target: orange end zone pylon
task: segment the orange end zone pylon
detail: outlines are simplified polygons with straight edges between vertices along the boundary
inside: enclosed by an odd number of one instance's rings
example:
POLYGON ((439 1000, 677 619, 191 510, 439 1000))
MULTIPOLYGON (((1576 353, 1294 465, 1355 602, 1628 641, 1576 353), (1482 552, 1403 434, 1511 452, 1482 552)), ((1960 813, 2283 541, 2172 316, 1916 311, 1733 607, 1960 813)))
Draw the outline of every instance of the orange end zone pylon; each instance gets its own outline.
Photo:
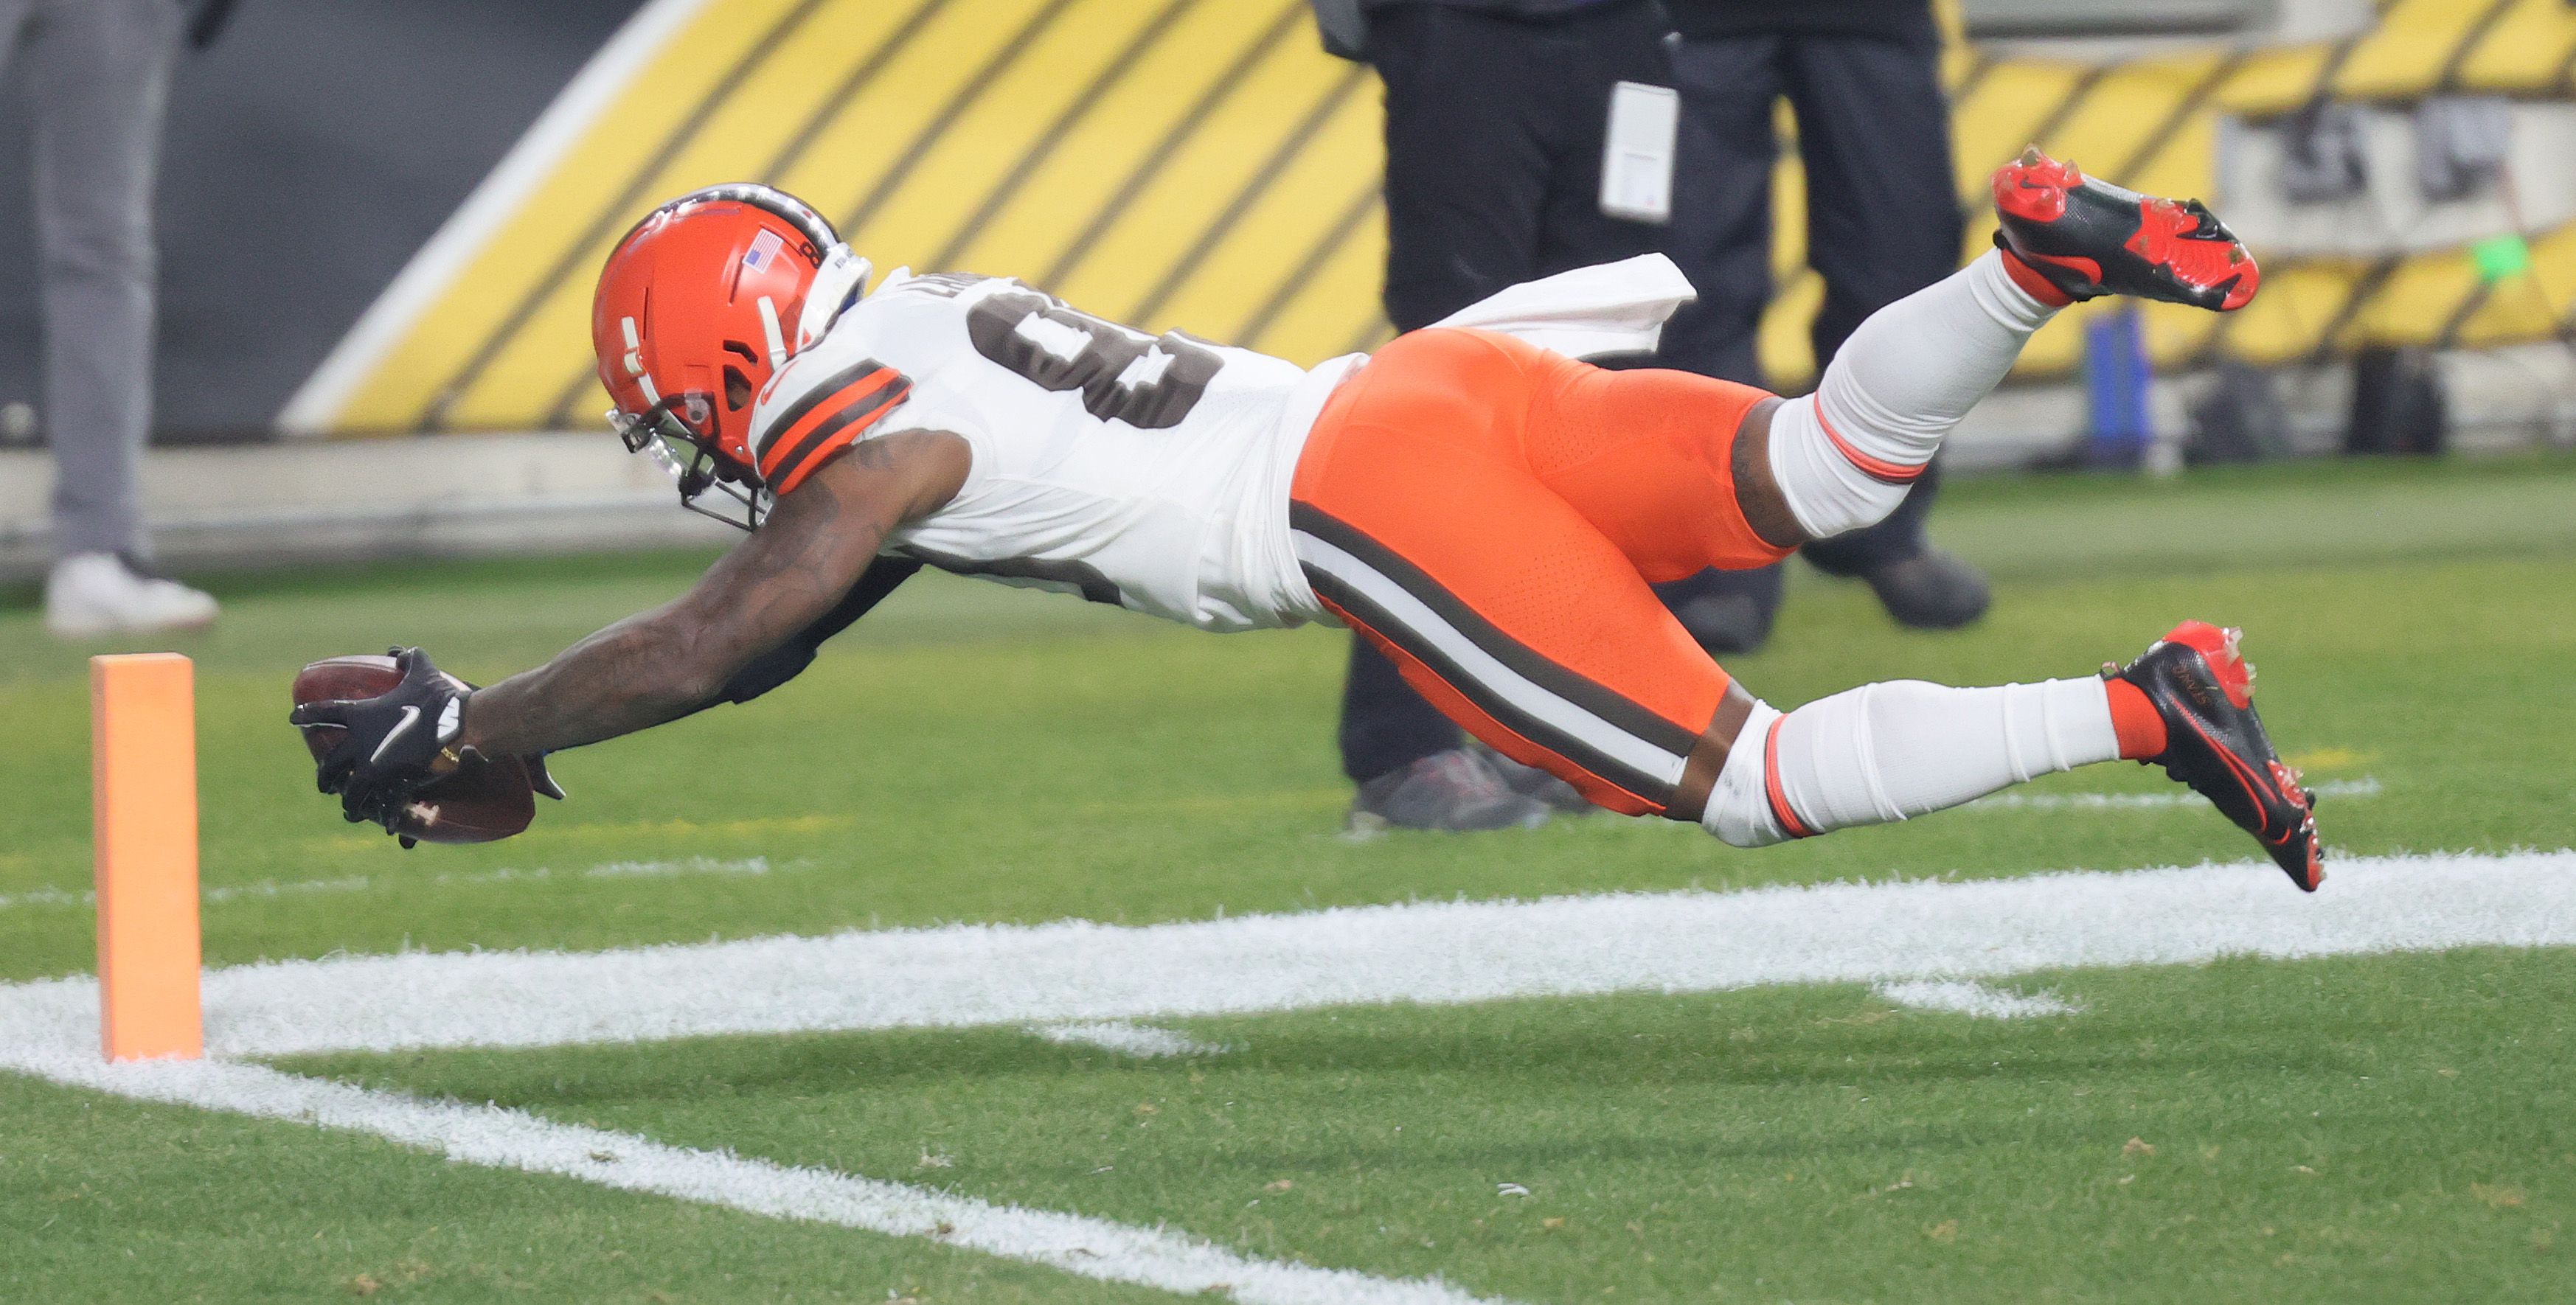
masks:
POLYGON ((192 663, 185 656, 165 653, 92 657, 94 846, 103 1049, 107 1059, 199 1058, 204 1047, 200 992, 199 865, 192 663))

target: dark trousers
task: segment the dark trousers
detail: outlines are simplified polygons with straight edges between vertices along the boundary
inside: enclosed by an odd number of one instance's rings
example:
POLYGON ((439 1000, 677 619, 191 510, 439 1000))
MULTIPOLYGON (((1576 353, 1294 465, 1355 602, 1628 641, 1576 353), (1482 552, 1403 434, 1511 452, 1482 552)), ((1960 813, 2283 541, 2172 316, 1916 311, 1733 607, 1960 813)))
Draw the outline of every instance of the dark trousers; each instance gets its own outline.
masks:
MULTIPOLYGON (((1938 42, 1845 35, 1786 34, 1682 40, 1670 57, 1683 103, 1672 223, 1664 247, 1700 293, 1666 328, 1660 360, 1664 365, 1751 384, 1764 383, 1755 351, 1760 318, 1772 295, 1772 176, 1777 150, 1774 101, 1785 95, 1793 109, 1807 185, 1808 259, 1826 283, 1826 298, 1811 328, 1819 372, 1868 314, 1955 271, 1965 235, 1956 196, 1947 102, 1938 80, 1938 42)), ((1939 482, 1936 461, 1893 515, 1874 527, 1806 546, 1802 555, 1827 573, 1857 576, 1926 548, 1924 524, 1939 482)), ((1749 572, 1711 572, 1659 589, 1670 603, 1715 591, 1751 594, 1769 610, 1780 601, 1779 567, 1749 572)))
MULTIPOLYGON (((1607 217, 1597 206, 1610 90, 1620 79, 1670 86, 1659 7, 1648 0, 1608 0, 1550 20, 1517 19, 1434 3, 1373 7, 1366 55, 1385 83, 1386 192, 1390 245, 1383 306, 1398 330, 1417 330, 1508 286, 1563 270, 1653 252, 1663 233, 1658 227, 1607 217)), ((1462 744, 1458 728, 1400 680, 1393 664, 1355 637, 1345 691, 1339 739, 1346 775, 1364 781, 1462 744)))

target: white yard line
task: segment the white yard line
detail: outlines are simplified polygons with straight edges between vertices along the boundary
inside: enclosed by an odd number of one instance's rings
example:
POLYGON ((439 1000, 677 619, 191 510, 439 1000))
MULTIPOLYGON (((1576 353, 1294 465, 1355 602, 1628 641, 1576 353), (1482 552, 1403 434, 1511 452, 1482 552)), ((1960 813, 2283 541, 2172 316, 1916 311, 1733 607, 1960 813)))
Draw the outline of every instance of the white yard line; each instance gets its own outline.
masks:
POLYGON ((90 906, 95 904, 95 892, 85 890, 77 893, 57 888, 44 887, 13 894, 0 894, 0 911, 35 906, 53 907, 66 906, 90 906))
MULTIPOLYGON (((238 900, 273 899, 281 896, 320 893, 360 891, 369 887, 371 882, 366 876, 349 876, 338 879, 282 883, 266 880, 246 884, 210 887, 201 890, 201 903, 208 905, 219 905, 238 900)), ((84 897, 94 902, 95 893, 84 893, 84 897)))
POLYGON ((1140 1285, 1185 1295, 1212 1292, 1263 1305, 1473 1305, 1478 1298, 1438 1280, 1402 1280, 1243 1256, 1182 1232, 991 1203, 921 1187, 658 1143, 646 1138, 556 1122, 498 1106, 424 1100, 228 1061, 103 1064, 93 1054, 0 1052, 0 1062, 59 1082, 141 1099, 370 1134, 467 1164, 571 1177, 598 1185, 736 1209, 763 1216, 916 1237, 1096 1279, 1140 1285))
MULTIPOLYGON (((765 876, 775 868, 765 857, 729 860, 700 856, 668 861, 621 861, 592 866, 580 872, 584 878, 665 878, 704 875, 739 877, 765 876)), ((805 862, 790 862, 786 868, 800 868, 805 862)))
POLYGON ((1872 992, 1883 999, 1914 1009, 1963 1014, 1976 1018, 2005 1019, 2077 1014, 2081 1008, 2050 993, 2024 995, 1965 980, 1912 980, 1875 985, 1872 992))
MULTIPOLYGON (((1075 922, 1022 928, 974 926, 569 954, 478 953, 339 958, 214 970, 207 981, 210 1046, 219 1057, 352 1048, 538 1045, 728 1033, 1018 1023, 1096 1041, 1101 1021, 1391 1001, 1435 1003, 1625 991, 1702 991, 1798 982, 1871 981, 1890 999, 1990 1015, 2031 1001, 1963 980, 2041 969, 2192 962, 2235 953, 2288 958, 2462 947, 2576 945, 2576 850, 2501 856, 2450 855, 2339 860, 2324 894, 2300 896, 2267 865, 2232 865, 1958 883, 1928 882, 1404 905, 1130 928, 1075 922)), ((1450 1305, 1475 1299, 1439 1280, 1396 1280, 1246 1257, 1182 1233, 988 1203, 909 1185, 682 1148, 493 1107, 421 1100, 224 1060, 106 1065, 96 1056, 96 983, 75 979, 0 986, 0 1067, 140 1099, 369 1133, 466 1163, 543 1173, 786 1218, 920 1237, 1104 1280, 1281 1305, 1450 1305)))
POLYGON ((1027 1032, 1050 1042, 1068 1045, 1087 1045, 1141 1058, 1218 1055, 1232 1049, 1222 1044, 1210 1043, 1173 1030, 1123 1021, 1087 1021, 1028 1025, 1027 1032))
MULTIPOLYGON (((201 903, 211 906, 250 900, 267 900, 304 894, 361 891, 404 883, 428 883, 443 886, 546 882, 559 878, 550 867, 537 867, 374 878, 362 874, 323 880, 277 882, 273 880, 207 887, 201 891, 201 903)), ((620 861, 594 865, 560 877, 589 879, 674 878, 695 876, 758 877, 780 870, 804 868, 812 863, 800 860, 775 865, 766 858, 722 859, 698 856, 664 861, 620 861)), ((95 891, 73 892, 56 888, 41 888, 17 894, 0 894, 0 911, 28 907, 86 907, 95 905, 95 891)))
MULTIPOLYGON (((1630 991, 1712 991, 1773 984, 1993 977, 2037 970, 2193 962, 2236 953, 2286 958, 2492 945, 2576 945, 2576 852, 2335 859, 2323 892, 2303 896, 2267 863, 1954 882, 1935 881, 1399 905, 1137 927, 1071 921, 1034 927, 960 926, 576 953, 416 953, 261 964, 209 971, 205 987, 209 1047, 223 1055, 612 1042, 704 1035, 1170 1018, 1388 1002, 1448 1003, 1630 991)), ((0 1046, 92 1046, 98 998, 94 979, 70 978, 0 986, 0 1046)))

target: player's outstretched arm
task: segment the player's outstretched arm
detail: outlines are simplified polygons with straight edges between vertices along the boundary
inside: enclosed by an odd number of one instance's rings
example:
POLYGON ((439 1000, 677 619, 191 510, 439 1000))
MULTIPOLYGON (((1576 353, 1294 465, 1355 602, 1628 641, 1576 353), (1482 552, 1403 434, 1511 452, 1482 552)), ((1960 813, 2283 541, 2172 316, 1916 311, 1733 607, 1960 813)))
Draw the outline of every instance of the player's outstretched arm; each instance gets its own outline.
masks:
POLYGON ((715 564, 686 596, 616 624, 580 641, 545 665, 475 692, 467 701, 456 746, 494 755, 530 755, 615 737, 687 715, 716 697, 736 671, 834 608, 878 554, 890 532, 943 506, 958 492, 971 462, 967 444, 954 433, 915 431, 860 442, 781 498, 762 527, 715 564))

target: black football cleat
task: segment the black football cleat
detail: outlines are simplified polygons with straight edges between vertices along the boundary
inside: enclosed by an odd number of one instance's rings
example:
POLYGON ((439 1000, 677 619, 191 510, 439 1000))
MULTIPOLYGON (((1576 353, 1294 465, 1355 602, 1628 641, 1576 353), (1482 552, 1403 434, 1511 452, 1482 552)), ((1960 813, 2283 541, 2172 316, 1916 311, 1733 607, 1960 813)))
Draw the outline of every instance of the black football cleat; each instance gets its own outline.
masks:
POLYGON ((2125 668, 2105 665, 2103 678, 2123 680, 2142 691, 2164 721, 2168 742, 2164 753, 2141 761, 2163 766, 2171 776, 2209 799, 2221 812, 2256 837, 2276 863, 2305 891, 2314 892, 2325 878, 2313 812, 2315 795, 2303 787, 2298 773, 2280 760, 2251 701, 2254 673, 2239 651, 2240 631, 2189 620, 2176 627, 2125 668))
POLYGON ((1470 739, 1466 746, 1514 792, 1542 804, 1557 815, 1587 815, 1600 810, 1569 783, 1542 769, 1526 765, 1496 751, 1481 741, 1470 739))
POLYGON ((2212 212, 2197 199, 2180 201, 2146 196, 2085 177, 2074 165, 2053 160, 2034 147, 1993 175, 1993 192, 2001 224, 1995 235, 1996 245, 2077 302, 2111 294, 2179 303, 2216 311, 2232 311, 2246 305, 2257 293, 2261 273, 2253 257, 2212 212))
POLYGON ((1365 841, 1391 828, 1445 831, 1476 831, 1538 827, 1551 817, 1548 805, 1518 792, 1482 758, 1462 747, 1443 751, 1359 784, 1345 822, 1345 837, 1365 841))
POLYGON ((1979 568, 1945 549, 1927 546, 1913 556, 1872 568, 1862 576, 1890 616, 1908 629, 1945 630, 1963 628, 1981 619, 1991 604, 1989 580, 1979 568))

